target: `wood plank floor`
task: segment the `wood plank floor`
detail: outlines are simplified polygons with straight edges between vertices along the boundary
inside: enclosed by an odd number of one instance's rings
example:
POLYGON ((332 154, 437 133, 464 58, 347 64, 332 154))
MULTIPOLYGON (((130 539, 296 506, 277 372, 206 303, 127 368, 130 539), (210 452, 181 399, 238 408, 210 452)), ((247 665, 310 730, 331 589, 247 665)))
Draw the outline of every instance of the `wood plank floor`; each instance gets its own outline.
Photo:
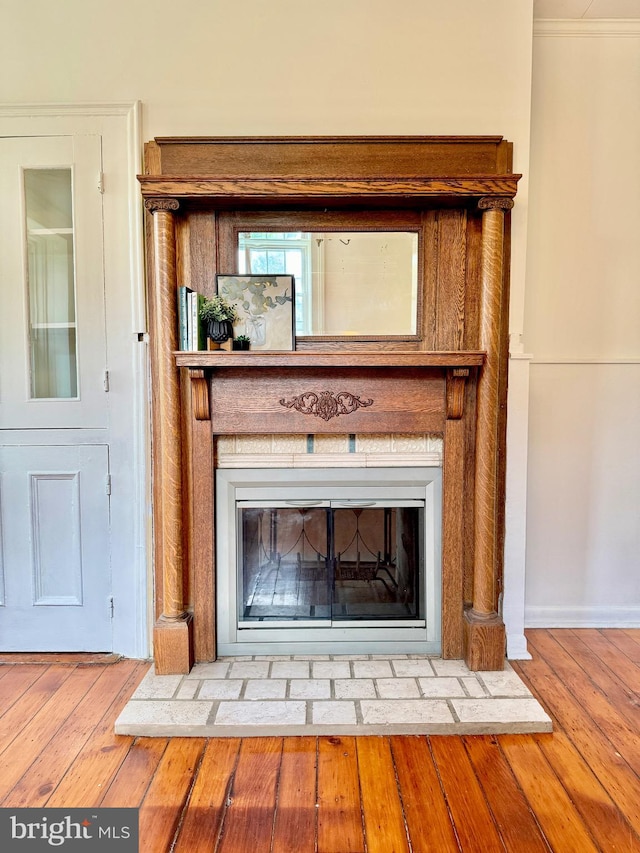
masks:
POLYGON ((113 735, 113 722, 149 666, 136 660, 111 663, 5 663, 0 666, 0 806, 123 806, 140 808, 140 850, 149 853, 213 851, 220 853, 357 853, 538 851, 569 853, 640 851, 640 630, 528 630, 532 660, 513 665, 554 720, 554 734, 450 737, 305 737, 230 739, 122 737, 113 735))

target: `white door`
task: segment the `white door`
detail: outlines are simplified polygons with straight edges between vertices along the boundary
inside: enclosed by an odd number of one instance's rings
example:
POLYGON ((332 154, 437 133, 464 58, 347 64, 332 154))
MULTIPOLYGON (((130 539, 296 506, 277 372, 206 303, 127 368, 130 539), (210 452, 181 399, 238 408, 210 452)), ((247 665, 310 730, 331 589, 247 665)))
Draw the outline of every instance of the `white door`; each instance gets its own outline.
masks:
POLYGON ((102 171, 100 135, 0 138, 0 552, 3 577, 0 617, 0 649, 30 651, 110 651, 112 647, 109 518, 109 423, 106 351, 102 198, 98 181, 102 171))

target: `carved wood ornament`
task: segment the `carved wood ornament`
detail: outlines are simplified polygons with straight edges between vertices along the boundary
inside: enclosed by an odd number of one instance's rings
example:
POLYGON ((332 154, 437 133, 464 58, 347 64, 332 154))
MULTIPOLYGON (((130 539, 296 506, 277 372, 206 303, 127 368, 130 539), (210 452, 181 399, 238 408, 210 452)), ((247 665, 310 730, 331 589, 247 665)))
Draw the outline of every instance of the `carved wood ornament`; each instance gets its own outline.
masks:
POLYGON ((158 211, 177 211, 180 205, 177 199, 153 198, 147 198, 144 203, 145 207, 150 213, 154 213, 158 211))
POLYGON ((512 145, 499 137, 353 137, 225 138, 158 138, 145 147, 145 174, 139 178, 146 209, 150 315, 152 335, 154 534, 156 615, 154 654, 158 674, 187 672, 194 660, 215 660, 215 571, 214 474, 216 435, 257 432, 338 433, 347 414, 349 432, 434 432, 443 435, 442 656, 448 658, 464 657, 471 669, 501 669, 504 661, 504 626, 497 607, 501 590, 504 517, 504 457, 508 315, 509 217, 520 176, 511 173, 512 145), (323 217, 342 230, 413 230, 420 233, 417 335, 406 339, 300 340, 297 351, 272 353, 177 352, 177 285, 185 284, 210 297, 215 291, 215 274, 235 272, 237 253, 232 235, 239 230, 264 230, 248 225, 257 215, 268 218, 271 230, 285 231, 292 210, 310 232, 323 217), (347 389, 356 382, 370 393, 359 395, 347 389))
POLYGON ((335 417, 351 414, 359 408, 373 405, 374 399, 363 400, 358 396, 346 391, 342 391, 335 394, 329 391, 306 391, 290 400, 280 399, 279 404, 305 415, 312 415, 328 421, 335 417))

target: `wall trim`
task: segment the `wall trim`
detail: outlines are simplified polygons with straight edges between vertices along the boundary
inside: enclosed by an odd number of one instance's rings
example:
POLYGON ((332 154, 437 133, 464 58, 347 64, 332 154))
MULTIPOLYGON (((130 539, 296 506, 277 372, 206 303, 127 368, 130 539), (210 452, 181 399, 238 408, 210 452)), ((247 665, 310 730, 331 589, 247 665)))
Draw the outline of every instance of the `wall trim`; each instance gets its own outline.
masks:
POLYGON ((532 655, 528 650, 526 636, 522 633, 509 633, 508 630, 506 635, 507 655, 508 660, 532 660, 532 655))
POLYGON ((621 605, 588 605, 580 606, 530 605, 525 607, 525 628, 640 628, 640 605, 631 606, 621 605))
MULTIPOLYGON (((502 604, 502 614, 506 629, 507 657, 511 659, 530 659, 524 631, 525 582, 526 574, 526 532, 528 476, 528 440, 530 396, 530 354, 522 352, 511 352, 509 360, 508 386, 507 451, 504 559, 504 592, 502 604)), ((520 346, 519 341, 512 339, 512 349, 520 346)))
MULTIPOLYGON (((111 193, 112 204, 120 206, 118 216, 128 215, 127 228, 128 241, 121 257, 123 269, 128 265, 129 280, 119 286, 125 288, 127 327, 123 327, 123 334, 132 342, 131 357, 133 410, 127 413, 128 426, 124 427, 119 421, 114 433, 116 452, 112 457, 113 470, 124 471, 125 463, 131 474, 122 490, 129 489, 128 510, 119 516, 120 543, 125 543, 130 560, 114 559, 112 566, 113 590, 115 604, 113 624, 114 651, 131 658, 147 658, 150 650, 150 579, 147 562, 150 494, 148 456, 149 416, 148 409, 148 338, 146 326, 143 223, 142 205, 136 176, 142 171, 142 117, 140 101, 106 103, 54 103, 0 104, 0 135, 28 137, 88 134, 102 135, 117 152, 118 167, 123 177, 117 194, 111 193), (120 450, 122 435, 117 430, 131 430, 131 455, 125 459, 120 450)), ((96 443, 94 431, 86 430, 86 443, 96 443)), ((107 177, 105 201, 111 190, 107 177)))
POLYGON ((543 356, 531 358, 531 365, 636 365, 640 364, 640 357, 605 358, 591 357, 580 358, 572 357, 556 357, 552 356, 546 357, 543 356))
POLYGON ((603 19, 547 19, 534 21, 533 34, 539 37, 586 37, 590 38, 607 37, 618 37, 627 38, 640 37, 640 19, 635 18, 625 19, 603 19))
POLYGON ((103 102, 70 104, 66 103, 38 103, 16 104, 0 104, 0 117, 17 117, 66 116, 71 117, 76 116, 95 116, 104 115, 109 116, 128 115, 133 112, 139 114, 140 101, 129 102, 101 103, 103 102))

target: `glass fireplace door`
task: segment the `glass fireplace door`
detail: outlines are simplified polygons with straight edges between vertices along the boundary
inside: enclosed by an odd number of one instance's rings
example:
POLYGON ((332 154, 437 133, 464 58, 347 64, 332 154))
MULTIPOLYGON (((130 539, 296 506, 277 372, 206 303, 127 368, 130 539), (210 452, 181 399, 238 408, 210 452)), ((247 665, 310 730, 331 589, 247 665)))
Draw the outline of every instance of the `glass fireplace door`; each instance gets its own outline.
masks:
POLYGON ((424 501, 416 499, 386 501, 379 500, 343 499, 339 500, 297 500, 261 502, 241 501, 237 502, 238 560, 238 628, 317 627, 356 625, 362 627, 386 624, 413 623, 424 618, 424 501))

